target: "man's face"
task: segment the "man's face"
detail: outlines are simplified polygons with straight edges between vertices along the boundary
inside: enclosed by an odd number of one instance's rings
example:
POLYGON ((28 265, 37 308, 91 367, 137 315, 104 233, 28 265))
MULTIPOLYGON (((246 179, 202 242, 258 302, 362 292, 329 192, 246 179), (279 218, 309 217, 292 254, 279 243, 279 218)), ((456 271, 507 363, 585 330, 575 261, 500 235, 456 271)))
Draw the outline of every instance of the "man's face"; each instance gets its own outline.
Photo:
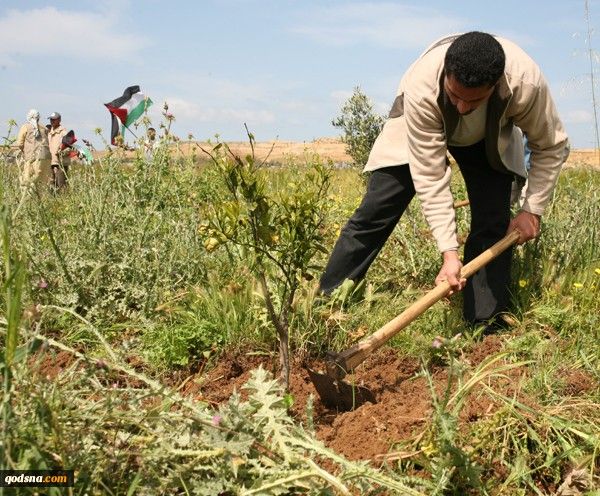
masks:
POLYGON ((456 108, 459 114, 466 115, 473 111, 482 104, 486 102, 494 91, 494 86, 487 86, 471 88, 464 86, 455 79, 453 75, 446 75, 444 79, 444 90, 451 102, 456 108))
POLYGON ((52 129, 55 129, 60 126, 61 119, 59 118, 55 118, 57 119, 50 119, 50 122, 52 129))
POLYGON ((156 131, 153 129, 149 129, 147 133, 148 135, 149 140, 153 141, 154 140, 155 140, 156 135, 156 131))

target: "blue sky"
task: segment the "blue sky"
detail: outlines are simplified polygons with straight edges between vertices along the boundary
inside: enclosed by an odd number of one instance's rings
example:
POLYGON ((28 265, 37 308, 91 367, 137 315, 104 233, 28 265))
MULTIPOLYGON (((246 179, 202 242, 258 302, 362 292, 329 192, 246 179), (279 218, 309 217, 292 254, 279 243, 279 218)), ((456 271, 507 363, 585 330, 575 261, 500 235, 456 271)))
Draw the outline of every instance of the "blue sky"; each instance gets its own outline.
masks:
MULTIPOLYGON (((2 136, 10 117, 22 123, 29 108, 38 108, 44 118, 55 110, 62 114, 65 127, 75 129, 77 136, 94 140, 93 129, 100 126, 108 136, 111 119, 102 104, 120 96, 126 86, 137 84, 156 102, 149 114, 157 124, 163 101, 167 101, 176 118, 172 130, 184 138, 191 132, 198 139, 212 138, 217 133, 225 140, 244 140, 244 122, 261 142, 272 139, 306 141, 340 134, 330 123, 357 85, 373 100, 377 112, 387 113, 402 73, 431 41, 444 34, 473 30, 489 31, 517 41, 540 65, 552 89, 552 93, 575 148, 594 147, 593 111, 583 1, 565 0, 528 1, 356 1, 264 0, 141 1, 91 0, 45 2, 0 0, 0 123, 2 136)), ((600 24, 600 1, 591 1, 591 27, 600 24)), ((592 36, 592 46, 600 47, 600 38, 592 36)))

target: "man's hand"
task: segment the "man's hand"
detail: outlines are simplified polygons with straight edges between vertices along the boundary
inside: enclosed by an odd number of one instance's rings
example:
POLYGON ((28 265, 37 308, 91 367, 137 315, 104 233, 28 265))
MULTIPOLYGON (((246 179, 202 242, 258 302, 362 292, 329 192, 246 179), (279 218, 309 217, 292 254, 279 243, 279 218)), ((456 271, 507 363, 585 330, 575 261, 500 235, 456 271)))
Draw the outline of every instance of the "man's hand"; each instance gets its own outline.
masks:
POLYGON ((463 289, 466 283, 466 278, 461 278, 460 273, 463 265, 459 258, 456 250, 443 252, 443 264, 438 275, 435 280, 436 285, 438 285, 445 281, 449 282, 451 289, 449 295, 454 293, 463 289))
POLYGON ((509 233, 516 229, 521 234, 517 244, 522 244, 537 237, 540 232, 540 216, 521 210, 511 221, 508 228, 508 233, 509 233))

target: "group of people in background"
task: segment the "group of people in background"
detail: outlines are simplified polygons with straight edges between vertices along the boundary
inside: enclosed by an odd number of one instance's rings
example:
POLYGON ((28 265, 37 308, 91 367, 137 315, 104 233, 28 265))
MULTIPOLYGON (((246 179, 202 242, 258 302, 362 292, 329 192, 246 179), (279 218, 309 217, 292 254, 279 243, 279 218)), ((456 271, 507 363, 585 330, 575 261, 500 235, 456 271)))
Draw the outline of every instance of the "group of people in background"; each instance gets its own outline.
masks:
POLYGON ((28 188, 40 184, 48 184, 57 191, 66 187, 72 156, 77 154, 72 147, 74 140, 74 134, 62 125, 60 113, 54 112, 48 116, 49 123, 45 126, 40 123, 40 113, 32 108, 27 115, 27 120, 19 129, 16 144, 20 152, 20 157, 22 164, 20 182, 22 188, 28 188))
MULTIPOLYGON (((21 187, 26 189, 38 185, 48 185, 55 191, 63 190, 67 185, 70 167, 74 158, 80 158, 89 163, 92 159, 91 153, 87 148, 73 145, 76 140, 73 130, 69 131, 62 124, 62 115, 57 112, 52 112, 47 118, 49 123, 44 126, 40 121, 40 114, 36 109, 32 109, 28 112, 26 121, 19 130, 16 142, 21 173, 20 178, 21 187)), ((141 145, 147 159, 151 160, 157 149, 163 144, 164 140, 158 138, 155 128, 149 127, 145 138, 141 145)), ((86 145, 91 148, 89 142, 83 140, 86 145)), ((130 148, 120 145, 125 150, 130 148)))

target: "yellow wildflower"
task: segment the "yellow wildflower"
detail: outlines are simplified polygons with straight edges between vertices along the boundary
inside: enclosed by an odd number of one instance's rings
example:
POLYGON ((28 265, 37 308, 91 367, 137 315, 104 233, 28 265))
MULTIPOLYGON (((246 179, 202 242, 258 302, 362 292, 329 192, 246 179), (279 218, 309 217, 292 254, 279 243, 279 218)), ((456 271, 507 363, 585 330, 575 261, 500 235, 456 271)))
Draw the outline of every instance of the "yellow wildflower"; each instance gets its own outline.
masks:
POLYGON ((213 237, 207 239, 204 243, 205 248, 207 252, 211 252, 218 247, 219 243, 219 240, 213 237))
POLYGON ((583 287, 583 284, 578 282, 574 282, 576 283, 573 283, 573 287, 578 289, 583 287))
POLYGON ((600 275, 600 267, 598 268, 596 268, 594 272, 599 275, 600 275))
POLYGON ((519 282, 519 286, 522 288, 526 287, 528 283, 528 281, 523 279, 520 279, 519 282))

